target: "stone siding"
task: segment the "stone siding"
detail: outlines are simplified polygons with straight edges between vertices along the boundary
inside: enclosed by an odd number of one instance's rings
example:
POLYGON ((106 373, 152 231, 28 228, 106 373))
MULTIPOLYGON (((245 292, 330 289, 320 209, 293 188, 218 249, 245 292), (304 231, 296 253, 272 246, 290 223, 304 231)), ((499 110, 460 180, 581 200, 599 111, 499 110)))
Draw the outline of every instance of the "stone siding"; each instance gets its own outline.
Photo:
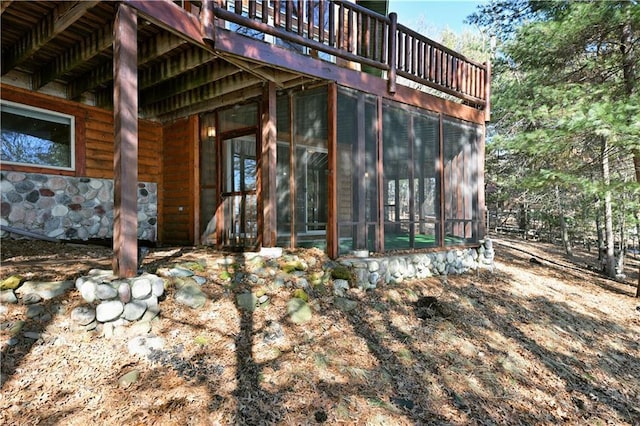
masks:
POLYGON ((339 263, 352 270, 356 286, 364 290, 376 288, 380 284, 390 284, 399 283, 405 280, 420 279, 442 275, 456 275, 480 268, 487 268, 492 269, 494 264, 494 252, 491 240, 487 239, 478 248, 456 249, 447 251, 431 253, 415 253, 404 255, 395 255, 383 257, 353 258, 346 257, 339 259, 339 263))
MULTIPOLYGON (((113 180, 92 178, 15 172, 1 172, 0 176, 1 202, 1 213, 0 224, 62 240, 82 240, 111 238, 113 234, 114 197, 113 190, 113 180)), ((141 182, 138 186, 138 239, 156 241, 158 212, 157 191, 157 184, 141 182)), ((8 233, 3 231, 3 237, 8 233)))

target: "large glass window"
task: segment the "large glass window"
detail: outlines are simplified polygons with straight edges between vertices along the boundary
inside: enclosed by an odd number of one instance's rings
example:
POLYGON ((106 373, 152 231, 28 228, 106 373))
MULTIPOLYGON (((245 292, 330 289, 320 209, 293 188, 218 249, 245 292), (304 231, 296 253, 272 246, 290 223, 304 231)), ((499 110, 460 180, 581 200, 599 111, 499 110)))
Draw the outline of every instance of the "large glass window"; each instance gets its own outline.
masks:
POLYGON ((295 155, 296 219, 295 230, 300 242, 305 239, 314 240, 313 234, 325 235, 328 213, 328 165, 327 142, 327 95, 326 86, 316 89, 297 93, 294 97, 294 137, 295 155))
POLYGON ((377 102, 375 97, 354 91, 341 88, 338 93, 337 132, 337 194, 339 251, 343 253, 355 250, 377 251, 378 223, 378 202, 377 143, 378 125, 377 102))
POLYGON ((2 162, 70 170, 74 170, 74 140, 75 122, 73 116, 58 113, 41 109, 3 101, 0 105, 2 127, 1 131, 2 145, 2 162))
POLYGON ((418 248, 436 246, 439 242, 439 192, 440 188, 438 164, 439 158, 438 118, 422 110, 404 107, 394 103, 386 103, 383 110, 383 185, 385 250, 418 248))
POLYGON ((277 117, 278 137, 276 175, 278 244, 285 247, 290 245, 292 232, 295 236, 297 246, 312 246, 325 248, 326 244, 326 233, 328 214, 328 161, 327 138, 327 99, 326 86, 315 89, 280 95, 277 100, 277 117))
POLYGON ((478 141, 481 136, 479 127, 455 119, 443 119, 444 148, 443 159, 444 193, 445 244, 450 245, 477 241, 479 229, 478 206, 478 141))

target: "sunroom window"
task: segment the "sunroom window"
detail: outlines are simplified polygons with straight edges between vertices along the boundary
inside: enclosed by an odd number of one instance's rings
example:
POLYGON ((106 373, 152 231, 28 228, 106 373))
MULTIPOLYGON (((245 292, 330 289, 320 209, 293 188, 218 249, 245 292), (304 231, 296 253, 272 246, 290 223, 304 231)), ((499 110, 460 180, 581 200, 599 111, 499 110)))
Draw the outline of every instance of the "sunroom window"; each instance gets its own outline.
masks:
POLYGON ((74 135, 75 124, 73 116, 63 114, 10 102, 3 101, 0 105, 1 119, 1 133, 2 145, 1 158, 3 163, 18 164, 67 170, 74 170, 74 135))

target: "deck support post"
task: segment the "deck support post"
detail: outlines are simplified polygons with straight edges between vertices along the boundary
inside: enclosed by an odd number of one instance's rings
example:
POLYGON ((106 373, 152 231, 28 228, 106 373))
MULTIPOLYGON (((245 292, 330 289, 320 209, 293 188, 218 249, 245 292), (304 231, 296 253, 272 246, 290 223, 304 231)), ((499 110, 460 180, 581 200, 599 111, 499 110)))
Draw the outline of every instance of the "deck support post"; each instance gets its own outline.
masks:
POLYGON ((328 85, 328 107, 327 111, 328 115, 328 195, 328 215, 326 235, 327 241, 327 254, 331 259, 335 259, 339 256, 338 241, 338 226, 337 222, 338 218, 337 209, 337 113, 337 99, 338 95, 336 82, 333 82, 328 85))
POLYGON ((277 207, 276 182, 277 178, 276 173, 277 130, 276 105, 276 86, 274 82, 267 82, 263 94, 261 133, 261 164, 260 162, 261 176, 260 195, 258 198, 262 205, 261 210, 263 217, 262 247, 275 247, 276 243, 276 234, 277 224, 276 205, 277 207))
POLYGON ((138 168, 138 84, 137 61, 137 12, 132 8, 122 4, 118 8, 115 19, 113 48, 114 52, 114 199, 113 261, 112 265, 114 275, 124 279, 137 275, 138 260, 137 251, 137 190, 138 168))

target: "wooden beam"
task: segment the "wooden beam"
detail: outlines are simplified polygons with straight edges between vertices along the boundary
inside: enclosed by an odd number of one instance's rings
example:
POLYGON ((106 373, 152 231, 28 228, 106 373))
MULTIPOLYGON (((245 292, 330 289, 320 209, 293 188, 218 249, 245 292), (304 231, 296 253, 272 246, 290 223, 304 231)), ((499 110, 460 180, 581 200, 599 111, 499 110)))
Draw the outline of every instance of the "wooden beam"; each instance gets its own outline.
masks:
POLYGON ((180 94, 172 98, 160 101, 152 105, 147 106, 146 112, 153 116, 161 115, 169 111, 187 107, 194 102, 201 102, 207 100, 212 100, 219 96, 240 90, 261 82, 259 78, 245 74, 234 75, 212 83, 208 85, 180 94))
POLYGON ((0 15, 4 13, 11 4, 15 2, 12 0, 2 0, 0 3, 0 15))
MULTIPOLYGON (((106 84, 113 80, 113 67, 111 61, 106 61, 101 64, 93 68, 82 76, 76 79, 70 83, 67 89, 67 97, 71 99, 77 99, 81 94, 85 92, 106 84)), ((145 65, 176 48, 186 43, 184 40, 171 34, 162 33, 142 43, 139 49, 138 65, 145 65)), ((142 74, 139 78, 144 79, 146 74, 142 74)), ((151 85, 145 80, 146 85, 151 85)), ((167 64, 162 67, 169 67, 167 64)))
MULTIPOLYGON (((208 50, 213 51, 203 36, 200 19, 183 8, 168 0, 158 0, 154 1, 142 0, 123 0, 124 3, 136 9, 141 16, 165 30, 177 35, 195 44, 208 50)), ((208 39, 213 34, 208 34, 208 39)))
POLYGON ((35 91, 50 82, 88 61, 112 47, 113 41, 113 22, 109 23, 92 34, 69 48, 63 53, 37 71, 32 78, 32 86, 35 91))
POLYGON ((229 55, 224 55, 226 56, 222 56, 226 61, 236 66, 242 70, 249 73, 254 75, 262 79, 278 84, 276 77, 276 71, 275 69, 262 66, 239 59, 229 55))
POLYGON ((18 43, 14 44, 3 58, 2 73, 3 75, 33 56, 41 48, 72 25, 86 13, 90 9, 100 2, 96 0, 86 1, 69 3, 65 2, 51 13, 43 17, 27 35, 18 43))
POLYGON ((222 61, 211 62, 192 71, 181 75, 174 79, 166 80, 160 84, 152 85, 148 84, 150 80, 142 79, 140 83, 141 89, 140 100, 142 108, 167 98, 173 97, 200 87, 205 86, 213 82, 242 72, 240 69, 222 61), (142 89, 143 84, 146 90, 142 89))
POLYGON ((166 54, 183 45, 188 44, 185 40, 170 33, 166 32, 162 32, 154 37, 146 40, 139 46, 138 57, 138 65, 144 65, 166 54))
POLYGON ((261 95, 263 91, 262 83, 256 83, 255 85, 232 92, 220 95, 212 99, 208 99, 197 102, 194 102, 183 108, 163 110, 161 113, 156 113, 153 117, 162 122, 170 122, 180 118, 236 104, 249 99, 253 99, 261 95))
POLYGON ((328 86, 328 100, 327 104, 328 126, 328 207, 327 234, 326 233, 327 242, 327 255, 332 259, 336 259, 339 255, 337 218, 338 220, 337 199, 337 102, 337 83, 330 83, 328 86))
POLYGON ((83 93, 110 82, 113 80, 113 65, 111 61, 107 61, 93 68, 87 73, 71 82, 67 88, 67 97, 70 99, 78 99, 83 93))
POLYGON ((137 191, 138 169, 138 127, 137 18, 135 10, 121 3, 116 13, 114 28, 114 57, 113 61, 114 87, 114 132, 115 136, 114 157, 114 192, 113 273, 122 279, 137 275, 137 191))
POLYGON ((265 85, 263 96, 262 113, 262 136, 261 171, 262 181, 258 198, 262 203, 262 209, 258 210, 263 213, 262 230, 262 247, 273 247, 276 245, 277 233, 277 204, 276 181, 277 124, 276 103, 276 86, 274 82, 270 82, 265 85))
MULTIPOLYGON (((166 81, 182 75, 212 61, 213 57, 210 53, 197 48, 185 50, 179 54, 166 59, 160 63, 141 72, 140 77, 140 87, 142 90, 151 88, 166 81)), ((209 67, 214 73, 216 73, 215 68, 209 67)))

